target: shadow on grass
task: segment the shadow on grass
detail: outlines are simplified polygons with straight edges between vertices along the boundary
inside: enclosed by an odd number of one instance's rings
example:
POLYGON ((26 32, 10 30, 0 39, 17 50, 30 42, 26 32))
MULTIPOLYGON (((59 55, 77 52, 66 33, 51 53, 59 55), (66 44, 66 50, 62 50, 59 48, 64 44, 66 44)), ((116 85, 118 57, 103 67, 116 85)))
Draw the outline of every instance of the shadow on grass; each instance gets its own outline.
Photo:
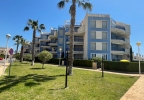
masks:
POLYGON ((67 89, 63 87, 63 88, 51 89, 47 89, 53 91, 54 90, 58 90, 67 89))
POLYGON ((46 68, 29 68, 32 70, 41 70, 46 68))
POLYGON ((30 87, 34 86, 39 85, 43 82, 46 82, 51 80, 55 80, 57 78, 55 77, 63 76, 65 75, 56 75, 52 76, 42 75, 33 74, 29 74, 25 76, 6 76, 2 79, 0 81, 0 93, 11 88, 12 87, 13 87, 20 83, 24 83, 24 85, 30 87))

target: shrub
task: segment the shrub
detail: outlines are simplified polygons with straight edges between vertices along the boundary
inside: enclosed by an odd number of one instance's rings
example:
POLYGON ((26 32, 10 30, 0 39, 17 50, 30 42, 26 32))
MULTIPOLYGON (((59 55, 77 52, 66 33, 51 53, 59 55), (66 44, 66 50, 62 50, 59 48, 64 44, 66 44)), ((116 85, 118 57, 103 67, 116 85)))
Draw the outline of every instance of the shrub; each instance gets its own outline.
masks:
POLYGON ((42 67, 43 68, 44 67, 44 63, 45 63, 50 60, 53 56, 50 52, 46 51, 42 51, 42 52, 38 54, 39 61, 40 60, 41 60, 43 64, 42 67))
POLYGON ((13 55, 13 58, 17 58, 15 59, 20 60, 20 55, 21 54, 17 53, 13 55))
POLYGON ((31 61, 32 59, 32 55, 30 54, 25 54, 23 59, 26 61, 31 61))

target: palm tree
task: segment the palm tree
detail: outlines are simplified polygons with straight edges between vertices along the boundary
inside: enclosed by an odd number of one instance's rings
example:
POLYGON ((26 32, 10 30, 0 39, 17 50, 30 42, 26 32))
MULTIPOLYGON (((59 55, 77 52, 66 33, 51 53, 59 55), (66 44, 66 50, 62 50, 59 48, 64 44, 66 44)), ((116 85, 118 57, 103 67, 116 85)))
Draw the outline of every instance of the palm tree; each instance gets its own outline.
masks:
POLYGON ((16 43, 14 44, 17 45, 16 52, 17 53, 18 53, 18 49, 20 42, 20 41, 22 37, 23 36, 17 35, 13 37, 13 39, 16 43))
POLYGON ((36 21, 29 19, 27 23, 27 25, 24 29, 24 31, 28 31, 30 27, 31 28, 33 29, 33 34, 32 47, 32 65, 31 63, 32 67, 34 64, 35 56, 34 51, 35 43, 36 31, 40 32, 42 32, 40 31, 45 29, 45 25, 43 24, 38 25, 38 20, 36 21))
POLYGON ((92 9, 92 4, 88 2, 85 1, 87 0, 62 0, 57 4, 59 8, 64 8, 65 4, 65 3, 69 3, 70 1, 71 5, 69 10, 70 16, 71 14, 70 28, 70 43, 69 58, 68 57, 69 64, 68 71, 68 75, 72 75, 73 74, 72 70, 73 64, 73 38, 74 34, 73 36, 75 22, 76 10, 76 5, 77 3, 79 8, 81 6, 86 10, 87 9, 91 11, 92 9))
POLYGON ((24 47, 24 46, 29 45, 29 42, 27 41, 23 38, 22 37, 20 41, 21 47, 20 60, 21 63, 23 60, 24 47))

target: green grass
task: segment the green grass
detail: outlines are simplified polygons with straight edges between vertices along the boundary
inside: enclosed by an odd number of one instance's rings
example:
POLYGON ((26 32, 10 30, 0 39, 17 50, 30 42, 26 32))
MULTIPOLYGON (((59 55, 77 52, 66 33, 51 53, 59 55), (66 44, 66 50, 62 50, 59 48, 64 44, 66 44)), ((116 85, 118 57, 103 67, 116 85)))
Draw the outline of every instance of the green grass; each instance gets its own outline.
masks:
MULTIPOLYGON (((65 78, 65 67, 61 67, 49 65, 44 65, 45 69, 41 69, 42 65, 38 63, 36 63, 33 67, 29 64, 16 62, 12 64, 11 73, 11 77, 7 77, 7 76, 0 77, 0 100, 119 100, 138 78, 139 77, 134 77, 119 75, 105 73, 105 77, 103 79, 100 72, 96 72, 77 69, 73 69, 73 76, 68 76, 68 88, 64 90, 65 78)), ((7 75, 8 73, 8 68, 6 71, 7 75)))

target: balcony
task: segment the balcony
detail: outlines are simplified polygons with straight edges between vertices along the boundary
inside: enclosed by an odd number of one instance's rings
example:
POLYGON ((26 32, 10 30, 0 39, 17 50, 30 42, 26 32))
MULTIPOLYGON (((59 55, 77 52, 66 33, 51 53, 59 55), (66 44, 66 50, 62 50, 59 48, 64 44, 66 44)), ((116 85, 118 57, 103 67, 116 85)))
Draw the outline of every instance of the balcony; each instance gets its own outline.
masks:
MULTIPOLYGON (((78 30, 78 32, 74 32, 74 36, 83 36, 85 33, 85 26, 81 26, 78 30)), ((66 32, 65 35, 70 35, 70 31, 68 32, 66 32)))
POLYGON ((35 40, 35 44, 39 44, 40 42, 37 40, 35 40))
POLYGON ((54 31, 54 34, 51 34, 50 33, 49 38, 54 39, 58 38, 58 36, 57 31, 54 31))
POLYGON ((130 34, 126 32, 124 27, 122 26, 114 26, 116 27, 112 27, 111 30, 112 33, 122 35, 130 35, 130 34))
POLYGON ((50 41, 49 45, 52 46, 57 46, 58 45, 57 41, 50 41))
POLYGON ((50 40, 49 36, 48 38, 42 38, 38 40, 40 41, 44 41, 45 42, 50 41, 50 40))
MULTIPOLYGON (((74 45, 83 45, 84 44, 83 39, 74 39, 74 43, 73 41, 74 45)), ((67 40, 66 44, 70 44, 70 40, 67 40)))
POLYGON ((125 49, 123 48, 119 48, 121 49, 112 49, 111 52, 112 54, 121 55, 125 54, 125 49))
POLYGON ((84 53, 83 48, 74 48, 74 54, 83 54, 84 53))
POLYGON ((49 44, 41 44, 41 47, 46 48, 50 48, 49 44))
POLYGON ((35 47, 35 50, 39 50, 41 48, 39 47, 35 47))
MULTIPOLYGON (((83 54, 84 53, 83 48, 74 48, 73 54, 83 54)), ((69 48, 67 48, 65 49, 69 51, 69 48)))
POLYGON ((124 44, 126 42, 124 40, 116 39, 111 39, 111 43, 116 44, 124 44))

